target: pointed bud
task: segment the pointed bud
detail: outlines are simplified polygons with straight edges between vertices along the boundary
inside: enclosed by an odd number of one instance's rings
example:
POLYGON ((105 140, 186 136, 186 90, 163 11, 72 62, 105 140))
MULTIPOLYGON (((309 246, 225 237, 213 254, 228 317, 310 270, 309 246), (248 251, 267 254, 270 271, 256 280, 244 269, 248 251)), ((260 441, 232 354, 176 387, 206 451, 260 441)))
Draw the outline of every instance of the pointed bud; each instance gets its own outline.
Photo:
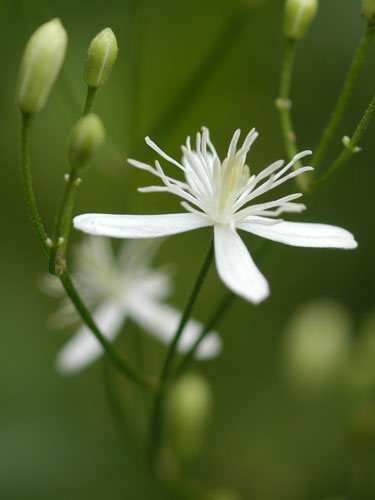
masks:
POLYGON ((284 35, 288 38, 296 40, 303 38, 307 30, 314 18, 318 7, 318 0, 287 0, 285 5, 284 20, 284 35))
POLYGON ((19 71, 17 91, 17 103, 21 110, 26 113, 36 113, 42 110, 46 105, 50 92, 59 73, 65 56, 67 41, 67 34, 59 19, 56 18, 40 26, 29 39, 24 52, 19 71))
POLYGON ((117 57, 118 51, 117 41, 113 31, 109 28, 105 28, 95 36, 90 45, 88 51, 85 67, 84 77, 86 82, 89 87, 97 88, 105 85, 109 77, 117 57))
POLYGON ((93 113, 90 113, 79 120, 73 128, 70 139, 69 156, 69 162, 72 168, 76 170, 81 170, 88 166, 92 161, 99 147, 103 143, 105 136, 104 126, 98 116, 93 113))
POLYGON ((370 24, 374 24, 375 22, 375 0, 362 0, 362 15, 368 20, 370 24))
POLYGON ((212 404, 212 397, 210 388, 205 378, 195 374, 188 374, 179 379, 171 388, 168 394, 166 402, 166 429, 170 445, 176 456, 183 460, 191 460, 199 452, 203 437, 204 432, 210 412, 212 404))

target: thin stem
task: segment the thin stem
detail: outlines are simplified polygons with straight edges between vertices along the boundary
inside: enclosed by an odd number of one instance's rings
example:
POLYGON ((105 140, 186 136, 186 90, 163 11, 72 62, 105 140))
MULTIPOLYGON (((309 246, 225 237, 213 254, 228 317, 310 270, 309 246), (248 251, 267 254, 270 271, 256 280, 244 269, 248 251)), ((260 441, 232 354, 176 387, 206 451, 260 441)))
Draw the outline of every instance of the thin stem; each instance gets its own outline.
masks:
POLYGON ((150 439, 150 461, 152 470, 156 465, 156 457, 159 446, 161 435, 162 410, 165 393, 165 382, 168 376, 171 365, 176 352, 178 343, 185 326, 189 319, 195 302, 213 259, 214 253, 213 238, 211 240, 208 251, 196 280, 176 331, 172 342, 169 347, 163 367, 161 372, 157 391, 154 402, 154 406, 151 420, 150 439))
POLYGON ((64 192, 58 212, 53 240, 53 245, 51 249, 49 261, 49 271, 51 274, 60 275, 63 271, 65 267, 65 252, 67 247, 71 224, 75 197, 77 188, 80 182, 80 180, 72 170, 68 177, 64 192))
POLYGON ((201 333, 189 351, 184 355, 175 372, 175 375, 178 376, 182 374, 187 368, 193 359, 196 352, 201 343, 209 332, 211 331, 224 315, 233 302, 236 297, 232 292, 228 292, 222 300, 212 316, 203 328, 201 333))
MULTIPOLYGON (((237 296, 231 292, 228 292, 219 304, 215 311, 204 327, 200 335, 189 351, 183 356, 174 374, 177 376, 182 374, 187 368, 193 359, 196 352, 199 346, 209 332, 217 325, 237 296)), ((267 249, 271 247, 271 242, 268 240, 263 240, 259 246, 253 254, 253 259, 259 260, 266 253, 267 249)))
POLYGON ((31 170, 30 143, 32 114, 22 113, 21 142, 21 175, 27 212, 32 225, 33 230, 45 253, 48 255, 50 250, 47 241, 48 241, 48 237, 43 225, 41 219, 37 206, 32 183, 31 170))
POLYGON ((84 109, 83 115, 87 115, 88 113, 92 112, 94 100, 96 94, 97 88, 95 87, 88 86, 86 99, 84 109))
POLYGON ((325 174, 312 184, 312 189, 325 183, 333 177, 338 171, 342 169, 354 154, 359 151, 358 146, 357 146, 370 122, 371 119, 375 112, 375 96, 374 96, 351 138, 346 141, 344 149, 325 174))
POLYGON ((315 171, 320 167, 324 156, 330 144, 340 122, 358 76, 371 43, 374 31, 374 27, 368 26, 364 34, 361 39, 340 93, 330 118, 325 128, 321 139, 317 147, 312 161, 315 171))
POLYGON ((172 362, 177 350, 177 346, 183 332, 185 326, 189 319, 195 302, 208 271, 213 259, 214 253, 213 238, 210 243, 208 251, 192 290, 190 297, 187 303, 181 318, 180 323, 176 331, 172 342, 169 347, 160 377, 160 384, 162 385, 165 381, 169 373, 172 362))
POLYGON ((131 380, 140 386, 153 391, 153 385, 125 361, 117 352, 99 329, 93 319, 90 313, 81 299, 66 269, 65 269, 59 278, 66 292, 85 323, 95 336, 101 345, 111 361, 121 373, 125 375, 131 380))
MULTIPOLYGON (((298 152, 296 141, 296 135, 294 131, 291 115, 291 102, 290 98, 291 80, 296 48, 296 40, 287 38, 286 41, 286 45, 282 67, 279 90, 279 97, 276 101, 276 106, 278 110, 284 145, 289 162, 295 157, 298 152)), ((308 185, 305 174, 300 176, 296 177, 296 182, 303 191, 307 190, 308 185)), ((301 162, 296 162, 293 167, 295 170, 301 167, 301 162)))

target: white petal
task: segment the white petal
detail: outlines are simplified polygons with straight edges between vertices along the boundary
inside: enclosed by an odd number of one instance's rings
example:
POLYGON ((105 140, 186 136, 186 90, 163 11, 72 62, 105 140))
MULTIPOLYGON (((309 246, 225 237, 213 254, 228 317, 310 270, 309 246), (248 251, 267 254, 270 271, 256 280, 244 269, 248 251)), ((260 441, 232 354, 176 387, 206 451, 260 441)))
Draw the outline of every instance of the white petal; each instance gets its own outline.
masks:
POLYGON ((231 229, 229 225, 215 225, 215 229, 214 233, 215 237, 215 257, 217 270, 221 279, 230 290, 253 303, 257 304, 264 300, 269 294, 269 289, 267 281, 257 268, 250 255, 246 247, 235 230, 231 229))
MULTIPOLYGON (((178 325, 181 318, 181 313, 168 305, 160 303, 147 297, 137 294, 129 298, 129 316, 145 330, 157 339, 166 344, 171 342, 178 325)), ((198 348, 196 355, 198 359, 208 359, 217 356, 221 349, 221 341, 216 332, 209 332, 198 348)), ((190 349, 199 336, 202 330, 202 325, 194 319, 190 319, 186 325, 178 345, 179 352, 185 352, 190 349)))
POLYGON ((178 213, 176 214, 146 215, 95 214, 85 214, 75 217, 73 221, 75 228, 90 234, 99 235, 117 238, 149 238, 166 236, 180 233, 211 225, 210 221, 203 215, 188 213, 178 213))
MULTIPOLYGON (((59 372, 63 374, 68 374, 78 372, 82 370, 89 364, 97 360, 102 355, 103 350, 100 344, 94 335, 86 326, 83 326, 63 347, 58 354, 56 361, 56 366, 59 372)), ((115 339, 125 319, 123 308, 119 304, 113 303, 105 303, 97 310, 93 316, 95 321, 105 337, 112 342, 115 339)))
POLYGON ((352 234, 345 229, 335 226, 323 224, 308 223, 288 222, 283 221, 272 225, 266 225, 244 221, 237 224, 237 228, 242 229, 259 236, 275 241, 294 246, 307 247, 352 249, 358 246, 352 234))

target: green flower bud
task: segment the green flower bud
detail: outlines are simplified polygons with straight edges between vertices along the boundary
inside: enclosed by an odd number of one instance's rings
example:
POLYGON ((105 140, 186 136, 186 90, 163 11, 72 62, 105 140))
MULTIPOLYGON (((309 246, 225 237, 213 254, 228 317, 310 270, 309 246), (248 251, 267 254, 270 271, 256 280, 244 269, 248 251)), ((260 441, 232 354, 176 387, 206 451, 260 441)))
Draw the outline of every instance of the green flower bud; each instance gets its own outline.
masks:
POLYGON ((99 147, 103 143, 105 136, 104 126, 98 116, 93 113, 90 113, 79 120, 73 128, 70 139, 69 156, 69 162, 72 168, 72 169, 81 170, 88 166, 92 161, 99 147))
POLYGON ((285 374, 291 387, 302 395, 309 397, 323 392, 339 381, 347 367, 351 349, 351 320, 345 309, 335 302, 321 299, 304 305, 291 319, 286 329, 283 364, 285 374))
POLYGON ((188 374, 177 380, 168 393, 165 407, 166 417, 166 429, 168 440, 172 450, 179 459, 186 460, 191 460, 196 456, 200 449, 204 432, 210 412, 212 404, 212 397, 210 388, 206 379, 196 374, 188 374))
POLYGON ((375 21, 375 0, 362 0, 362 14, 372 25, 375 21))
POLYGON ((285 5, 284 20, 284 35, 288 38, 298 40, 303 38, 308 28, 315 16, 318 6, 318 0, 287 0, 285 5))
POLYGON ((105 28, 94 37, 89 47, 85 67, 84 77, 88 86, 96 88, 100 87, 106 84, 116 60, 118 52, 117 40, 113 32, 110 28, 105 28))
POLYGON ((36 113, 42 110, 46 105, 50 92, 59 73, 65 57, 67 42, 67 34, 59 19, 56 18, 42 25, 36 30, 27 43, 20 66, 19 73, 17 91, 17 103, 21 110, 26 113, 36 113))

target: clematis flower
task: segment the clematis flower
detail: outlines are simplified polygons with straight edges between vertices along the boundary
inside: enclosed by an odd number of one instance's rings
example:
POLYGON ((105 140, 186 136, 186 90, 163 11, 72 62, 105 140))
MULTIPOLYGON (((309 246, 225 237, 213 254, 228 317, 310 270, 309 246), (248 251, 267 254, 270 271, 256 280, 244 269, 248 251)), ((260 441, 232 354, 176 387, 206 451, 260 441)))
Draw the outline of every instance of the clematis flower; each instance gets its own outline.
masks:
POLYGON ((133 166, 148 171, 160 179, 164 185, 139 188, 140 192, 169 192, 183 199, 181 204, 187 213, 147 215, 87 214, 77 216, 74 220, 75 227, 87 233, 118 238, 151 238, 180 233, 207 226, 214 226, 214 241, 216 266, 220 278, 231 291, 256 304, 264 300, 270 294, 267 281, 258 269, 236 230, 243 230, 270 240, 290 245, 303 247, 356 248, 357 244, 352 234, 342 228, 331 225, 282 221, 278 216, 285 212, 298 213, 306 208, 303 204, 295 202, 303 193, 296 193, 266 202, 254 203, 255 199, 279 186, 288 180, 313 168, 308 166, 292 170, 293 165, 312 151, 305 151, 298 154, 285 166, 282 160, 275 162, 257 174, 251 174, 246 158, 252 144, 258 135, 254 128, 249 132, 241 147, 237 146, 241 130, 236 130, 230 143, 226 158, 221 161, 210 139, 208 129, 204 128, 196 136, 196 149, 192 150, 190 137, 182 148, 183 156, 181 164, 165 153, 147 136, 146 143, 162 157, 182 171, 185 178, 184 182, 167 176, 157 160, 153 166, 134 160, 128 160, 133 166))
MULTIPOLYGON (((148 266, 155 250, 148 242, 134 242, 123 244, 116 259, 109 240, 102 238, 87 238, 77 248, 73 277, 77 287, 88 305, 95 310, 93 316, 100 329, 108 340, 114 341, 127 318, 131 319, 157 339, 166 344, 170 342, 180 321, 181 313, 170 306, 162 302, 171 291, 171 280, 169 275, 159 270, 153 270, 148 266)), ((101 356, 103 349, 90 330, 85 326, 81 326, 75 335, 63 346, 56 359, 57 369, 63 373, 71 373, 80 371, 101 356)), ((68 299, 64 299, 59 310, 51 317, 51 321, 60 327, 74 324, 79 319, 74 308, 68 299)), ((196 351, 199 359, 211 358, 217 355, 221 348, 221 341, 216 333, 211 332, 196 351)), ((202 326, 192 318, 186 326, 178 346, 180 352, 187 351, 197 339, 201 332, 202 326)), ((49 275, 44 279, 44 289, 51 295, 58 297, 65 297, 59 279, 49 275)))

